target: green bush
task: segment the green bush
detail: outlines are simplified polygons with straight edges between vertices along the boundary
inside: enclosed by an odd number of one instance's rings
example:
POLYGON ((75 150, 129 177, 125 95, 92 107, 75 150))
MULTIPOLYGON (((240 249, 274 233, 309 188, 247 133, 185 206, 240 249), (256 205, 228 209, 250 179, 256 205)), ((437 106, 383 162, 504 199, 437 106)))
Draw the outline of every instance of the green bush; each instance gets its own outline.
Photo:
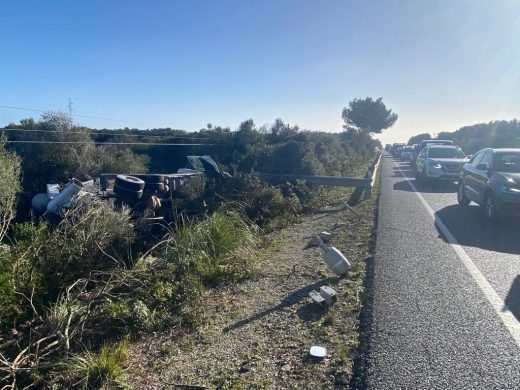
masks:
POLYGON ((4 324, 11 324, 17 321, 22 321, 26 319, 22 315, 24 311, 23 305, 20 301, 20 297, 15 292, 12 275, 12 268, 13 264, 11 256, 9 252, 9 248, 5 245, 0 245, 0 330, 4 328, 4 324))
MULTIPOLYGON (((66 216, 56 228, 52 228, 44 222, 19 224, 14 226, 14 242, 2 264, 6 263, 0 270, 0 275, 4 275, 2 280, 10 279, 11 288, 19 293, 18 302, 23 293, 26 297, 33 297, 33 303, 39 307, 46 307, 57 300, 61 293, 69 286, 81 278, 87 278, 94 271, 110 270, 129 263, 129 250, 134 236, 128 213, 115 211, 107 202, 93 201, 79 214, 73 212, 66 216)), ((9 316, 6 312, 0 319, 0 326, 11 326, 7 321, 9 316)), ((25 301, 26 311, 31 309, 25 301)))
POLYGON ((302 205, 295 191, 292 190, 292 185, 272 186, 262 182, 257 175, 251 174, 239 174, 231 178, 226 179, 218 190, 221 197, 232 202, 247 215, 248 218, 261 227, 268 230, 284 226, 296 220, 298 215, 303 209, 302 205))
MULTIPOLYGON (((135 153, 128 147, 124 147, 120 145, 109 145, 107 146, 98 146, 94 153, 94 167, 90 173, 92 175, 96 177, 103 173, 124 173, 128 174, 137 173, 147 173, 150 161, 150 157, 147 155, 135 153)), ((112 141, 117 143, 117 139, 112 141)))
POLYGON ((14 154, 9 152, 4 148, 5 144, 5 138, 1 137, 0 140, 0 183, 2 183, 2 189, 0 192, 0 243, 1 243, 7 231, 10 222, 14 217, 16 212, 15 207, 16 196, 20 189, 19 179, 21 166, 19 157, 14 154))

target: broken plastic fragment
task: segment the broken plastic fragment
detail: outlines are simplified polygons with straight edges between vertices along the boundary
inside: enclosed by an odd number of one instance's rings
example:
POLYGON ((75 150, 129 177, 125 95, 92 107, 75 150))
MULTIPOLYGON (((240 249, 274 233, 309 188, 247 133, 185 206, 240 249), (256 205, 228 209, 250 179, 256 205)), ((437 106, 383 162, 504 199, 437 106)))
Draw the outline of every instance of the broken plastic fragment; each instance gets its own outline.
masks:
POLYGON ((312 346, 310 349, 310 355, 313 357, 322 359, 323 358, 326 356, 326 350, 324 347, 318 346, 312 346))

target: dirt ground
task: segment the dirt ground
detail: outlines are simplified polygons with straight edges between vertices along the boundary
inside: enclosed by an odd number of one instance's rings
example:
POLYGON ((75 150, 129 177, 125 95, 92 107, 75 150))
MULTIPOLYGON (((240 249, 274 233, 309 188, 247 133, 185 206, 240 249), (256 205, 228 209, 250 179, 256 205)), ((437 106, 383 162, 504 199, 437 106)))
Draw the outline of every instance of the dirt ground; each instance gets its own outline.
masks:
POLYGON ((302 218, 302 222, 265 237, 265 249, 258 252, 260 274, 256 278, 230 287, 208 291, 202 298, 200 303, 204 318, 199 333, 179 338, 167 333, 151 335, 131 346, 128 382, 136 389, 195 389, 199 388, 222 389, 343 389, 348 387, 352 371, 352 364, 358 342, 358 316, 360 311, 366 260, 370 257, 375 217, 376 198, 375 193, 372 199, 362 202, 352 210, 324 210, 302 218), (310 236, 325 230, 335 234, 330 244, 341 250, 353 265, 347 277, 337 278, 324 262, 319 247, 308 247, 310 236), (312 302, 308 295, 311 290, 317 290, 324 285, 332 286, 339 294, 339 301, 327 311, 321 309, 312 302), (309 350, 314 344, 327 348, 327 357, 321 361, 315 361, 309 355, 309 350))

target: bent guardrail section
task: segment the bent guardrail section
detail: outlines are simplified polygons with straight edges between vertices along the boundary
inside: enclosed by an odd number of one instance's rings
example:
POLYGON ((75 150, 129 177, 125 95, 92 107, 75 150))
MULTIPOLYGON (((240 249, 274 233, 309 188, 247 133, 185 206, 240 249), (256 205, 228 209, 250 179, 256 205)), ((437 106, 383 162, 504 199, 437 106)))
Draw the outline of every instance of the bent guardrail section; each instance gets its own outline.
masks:
POLYGON ((351 187, 356 187, 356 190, 352 194, 349 203, 352 202, 353 204, 357 203, 361 200, 370 198, 372 193, 372 189, 375 183, 376 176, 381 157, 381 153, 378 153, 374 161, 370 164, 364 178, 354 177, 320 176, 312 175, 277 174, 261 173, 260 178, 264 180, 273 182, 302 180, 309 184, 338 186, 351 187))

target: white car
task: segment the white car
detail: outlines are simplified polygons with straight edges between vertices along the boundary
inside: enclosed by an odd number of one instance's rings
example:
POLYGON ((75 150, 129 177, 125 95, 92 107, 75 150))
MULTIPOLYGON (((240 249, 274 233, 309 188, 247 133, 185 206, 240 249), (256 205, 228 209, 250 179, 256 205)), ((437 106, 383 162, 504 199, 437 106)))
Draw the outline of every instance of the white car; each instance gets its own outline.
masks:
POLYGON ((428 146, 423 149, 419 155, 416 162, 416 180, 422 180, 433 179, 457 181, 458 179, 463 165, 469 161, 468 157, 464 153, 461 149, 455 146, 443 145, 437 145, 435 146, 428 146))

